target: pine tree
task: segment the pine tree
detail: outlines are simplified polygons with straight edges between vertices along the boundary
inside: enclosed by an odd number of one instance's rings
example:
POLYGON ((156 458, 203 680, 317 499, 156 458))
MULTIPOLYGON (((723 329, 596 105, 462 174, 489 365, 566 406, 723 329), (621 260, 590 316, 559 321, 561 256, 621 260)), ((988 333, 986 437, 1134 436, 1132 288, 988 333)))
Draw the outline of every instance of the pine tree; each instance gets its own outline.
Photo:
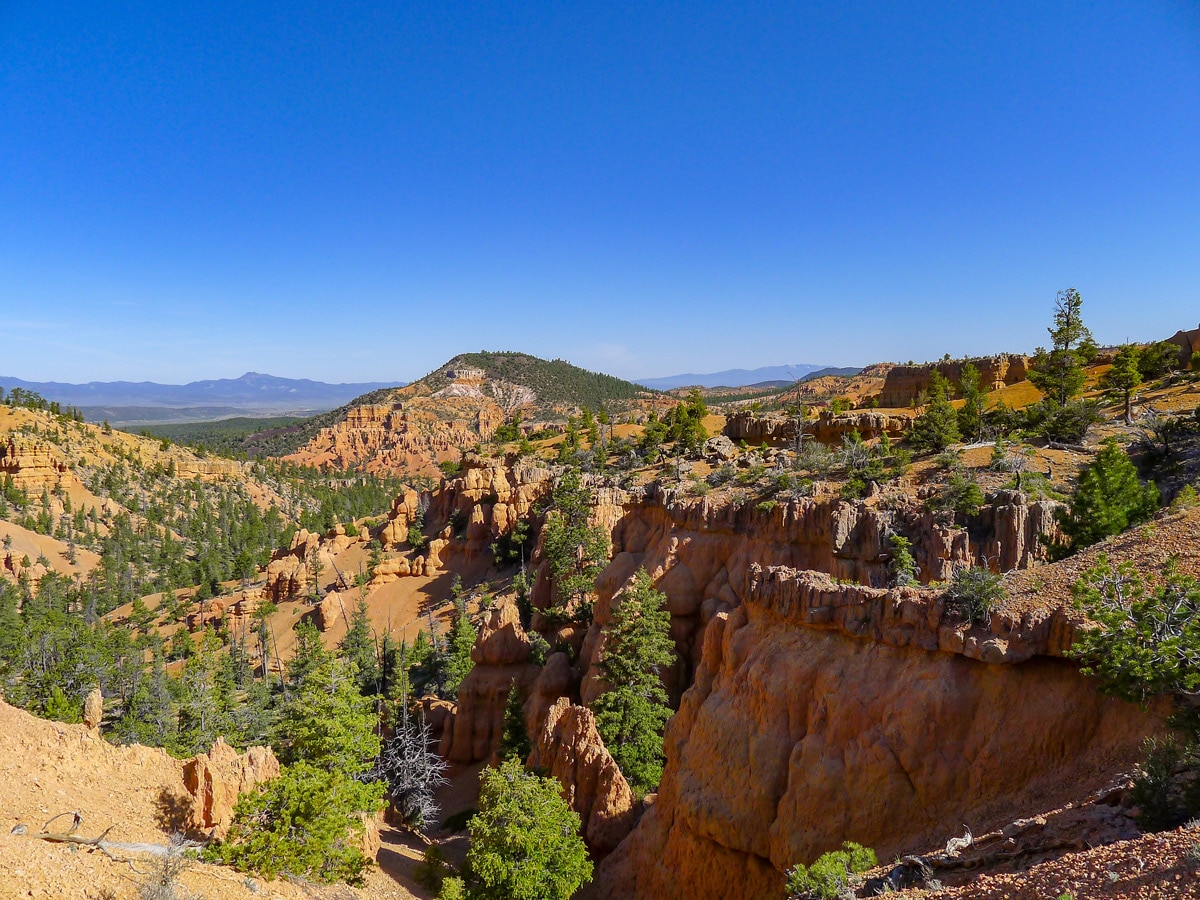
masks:
MULTIPOLYGON (((1096 543, 1152 516, 1159 505, 1159 493, 1155 484, 1141 485, 1136 468, 1124 450, 1115 441, 1109 440, 1093 462, 1083 467, 1078 476, 1077 484, 1066 511, 1058 511, 1063 533, 1070 539, 1072 549, 1079 549, 1096 543)), ((1067 548, 1059 548, 1060 555, 1067 548)))
POLYGON ((1091 333, 1083 323, 1081 315, 1082 298, 1073 287, 1058 293, 1055 306, 1054 325, 1047 329, 1052 339, 1052 349, 1038 348, 1028 380, 1059 407, 1063 407, 1081 392, 1086 382, 1080 348, 1091 342, 1091 333))
POLYGON ((584 841, 579 835, 581 820, 562 797, 558 781, 525 772, 518 762, 509 759, 496 769, 485 769, 481 779, 479 810, 469 825, 471 840, 464 869, 465 879, 447 879, 442 896, 455 891, 471 900, 566 900, 591 879, 593 867, 584 841))
POLYGON ((369 616, 369 608, 365 597, 360 597, 350 622, 350 626, 339 646, 339 655, 356 668, 358 681, 362 693, 369 695, 377 692, 379 688, 379 669, 369 616))
POLYGON ((653 790, 661 779, 663 760, 662 740, 664 727, 671 714, 667 694, 660 677, 661 670, 675 662, 674 644, 669 634, 670 616, 664 607, 665 596, 653 588, 649 574, 643 569, 637 572, 631 585, 621 597, 604 629, 598 668, 608 689, 593 704, 597 725, 606 746, 633 789, 640 794, 653 790))
POLYGON ((378 721, 371 698, 362 696, 350 668, 343 660, 327 658, 303 680, 296 695, 284 710, 278 728, 278 742, 282 760, 287 763, 304 761, 323 769, 342 772, 353 777, 370 769, 380 750, 380 739, 377 733, 378 721))
POLYGON ((330 656, 324 647, 318 629, 311 622, 299 621, 294 628, 297 638, 293 656, 285 665, 288 682, 297 687, 302 686, 310 674, 326 662, 330 656))
POLYGON ((1132 397, 1134 392, 1142 383, 1142 376, 1139 370, 1139 351, 1135 345, 1126 345, 1119 350, 1109 370, 1103 377, 1101 383, 1102 387, 1115 392, 1122 396, 1124 403, 1124 418, 1127 425, 1132 423, 1132 397))
POLYGON ((939 371, 934 371, 931 378, 928 403, 923 413, 915 421, 909 433, 909 441, 917 451, 938 452, 958 441, 961 437, 958 422, 958 415, 948 398, 948 383, 939 371))
POLYGON ((507 698, 504 719, 504 726, 499 750, 501 759, 514 759, 523 764, 530 754, 532 747, 526 726, 523 702, 515 680, 513 681, 507 698))
POLYGON ((583 604, 592 590, 608 554, 608 541, 602 527, 588 525, 592 503, 592 494, 583 484, 579 470, 572 469, 561 475, 552 492, 550 509, 548 513, 542 553, 549 566, 558 603, 563 606, 573 603, 583 604))
POLYGON ((458 600, 455 605, 455 613, 449 636, 449 644, 447 656, 445 689, 447 696, 457 696, 458 689, 475 664, 470 656, 477 636, 467 613, 465 602, 458 600))
POLYGON ((967 363, 960 373, 959 392, 964 404, 958 409, 957 417, 959 429, 963 438, 974 441, 979 438, 984 409, 984 395, 980 385, 981 375, 974 365, 967 363))

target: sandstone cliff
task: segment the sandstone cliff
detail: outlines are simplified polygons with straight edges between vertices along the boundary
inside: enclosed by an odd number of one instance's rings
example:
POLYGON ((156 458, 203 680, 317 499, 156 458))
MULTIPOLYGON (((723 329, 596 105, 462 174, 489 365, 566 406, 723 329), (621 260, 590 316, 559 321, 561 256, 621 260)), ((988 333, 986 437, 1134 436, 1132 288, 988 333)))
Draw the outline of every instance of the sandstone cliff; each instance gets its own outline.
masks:
POLYGON ((929 389, 934 371, 940 372, 954 387, 960 383, 962 370, 968 362, 980 372, 982 389, 992 391, 1026 380, 1030 362, 1029 358, 1018 355, 1002 355, 967 360, 945 361, 931 364, 895 366, 888 371, 879 399, 879 406, 886 408, 902 408, 910 406, 918 396, 929 389))
POLYGON ((1018 811, 1100 785, 1116 766, 1133 761, 1141 741, 1157 722, 1154 715, 1101 695, 1073 666, 1043 655, 1062 649, 1064 633, 1051 622, 995 622, 987 629, 958 628, 963 647, 944 639, 936 594, 925 597, 852 589, 788 570, 761 570, 751 575, 740 607, 715 614, 706 630, 700 667, 666 733, 667 768, 654 805, 600 868, 588 897, 727 898, 783 897, 783 870, 851 839, 876 848, 883 859, 936 842, 960 822, 980 833, 1018 811))

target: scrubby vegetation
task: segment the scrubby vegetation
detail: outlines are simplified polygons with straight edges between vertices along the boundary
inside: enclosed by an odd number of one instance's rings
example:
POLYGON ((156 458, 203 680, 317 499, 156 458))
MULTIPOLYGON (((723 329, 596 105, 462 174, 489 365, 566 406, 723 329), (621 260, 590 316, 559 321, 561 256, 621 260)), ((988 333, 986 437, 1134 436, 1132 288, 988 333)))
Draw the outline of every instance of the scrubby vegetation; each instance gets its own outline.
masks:
POLYGON ((856 843, 847 841, 842 849, 825 853, 809 866, 798 864, 787 871, 786 889, 789 900, 838 900, 856 880, 854 876, 875 866, 877 862, 875 852, 856 843))

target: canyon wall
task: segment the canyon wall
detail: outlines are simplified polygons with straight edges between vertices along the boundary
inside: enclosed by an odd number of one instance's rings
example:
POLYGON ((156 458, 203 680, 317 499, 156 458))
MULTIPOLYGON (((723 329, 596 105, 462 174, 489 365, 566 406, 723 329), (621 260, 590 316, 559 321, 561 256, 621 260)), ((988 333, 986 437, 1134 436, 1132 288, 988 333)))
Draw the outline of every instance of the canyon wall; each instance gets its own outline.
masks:
POLYGON ((741 607, 717 613, 707 627, 697 676, 666 732, 667 767, 658 793, 635 829, 603 863, 585 897, 752 898, 783 897, 783 872, 851 839, 876 849, 882 860, 938 843, 965 824, 976 833, 1055 800, 1073 797, 1104 784, 1116 767, 1131 764, 1145 735, 1160 721, 1152 714, 1103 695, 1071 664, 1052 657, 1069 642, 1070 624, 1057 612, 1030 621, 997 619, 984 628, 945 624, 937 597, 842 586, 814 573, 758 568, 750 574, 741 607))

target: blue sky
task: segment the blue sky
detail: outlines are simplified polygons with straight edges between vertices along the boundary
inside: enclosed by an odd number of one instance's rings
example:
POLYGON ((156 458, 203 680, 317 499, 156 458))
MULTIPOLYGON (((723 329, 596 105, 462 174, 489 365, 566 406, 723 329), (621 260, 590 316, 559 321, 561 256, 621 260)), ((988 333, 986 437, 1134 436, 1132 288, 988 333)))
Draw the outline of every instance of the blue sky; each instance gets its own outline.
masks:
POLYGON ((1029 349, 1042 342, 1056 289, 1077 286, 1098 340, 1155 339, 1200 322, 1200 6, 1194 3, 492 3, 0 3, 0 373, 35 380, 147 379, 171 382, 260 371, 332 381, 414 379, 459 351, 516 348, 631 377, 799 362, 843 364, 1029 349))

